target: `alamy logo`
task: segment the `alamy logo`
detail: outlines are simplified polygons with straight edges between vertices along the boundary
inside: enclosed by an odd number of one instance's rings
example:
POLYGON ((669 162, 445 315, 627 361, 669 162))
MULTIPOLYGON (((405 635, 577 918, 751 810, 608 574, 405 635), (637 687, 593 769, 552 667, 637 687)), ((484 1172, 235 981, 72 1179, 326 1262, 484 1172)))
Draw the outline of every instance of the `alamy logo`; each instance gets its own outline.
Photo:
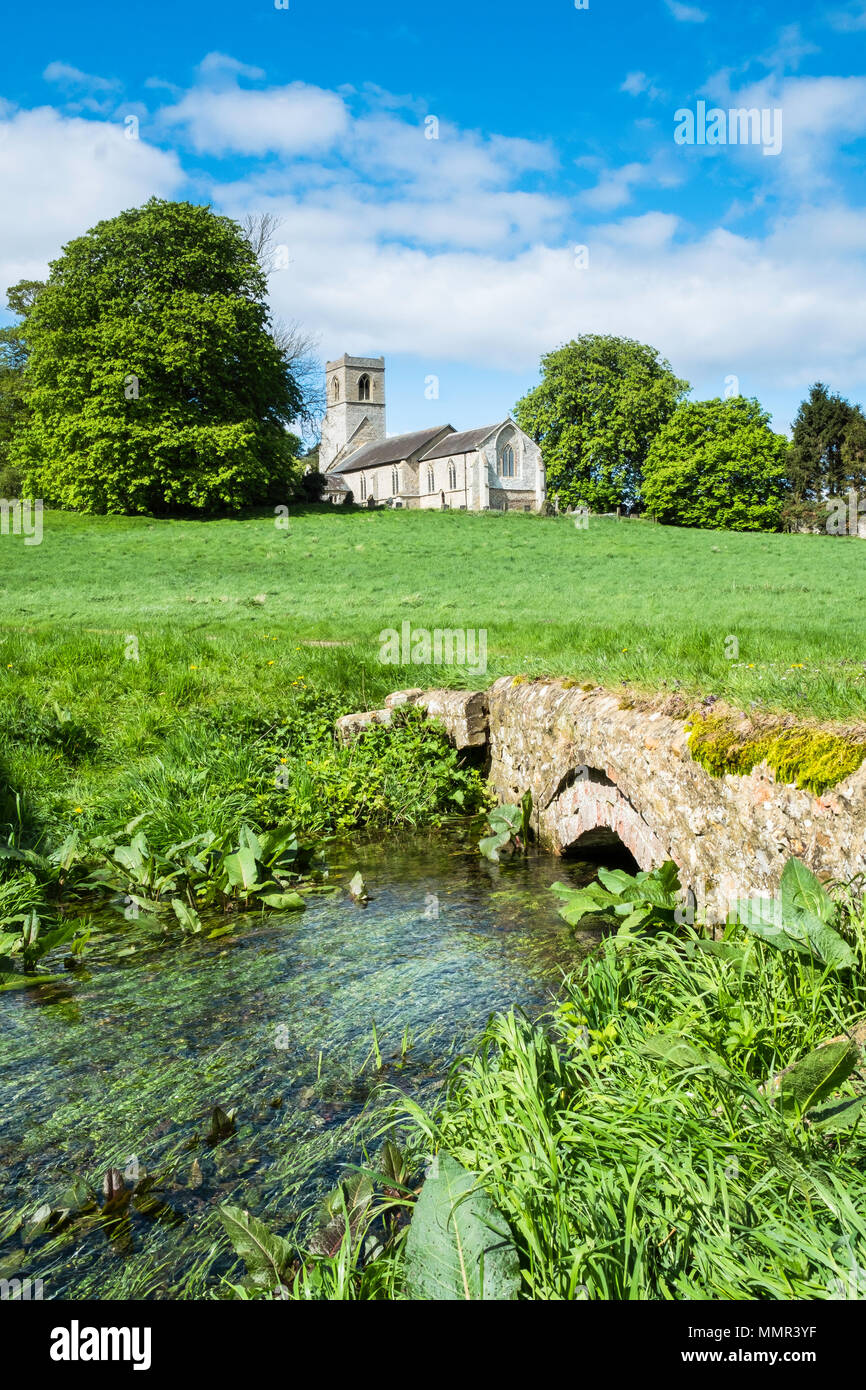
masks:
POLYGON ((856 490, 850 488, 846 497, 832 497, 826 500, 827 516, 826 529, 829 534, 858 536, 866 532, 866 496, 859 495, 856 490))
POLYGON ((782 110, 778 108, 735 108, 728 110, 713 106, 708 110, 705 100, 698 100, 694 112, 688 108, 680 108, 674 114, 675 126, 674 141, 679 145, 761 145, 763 155, 778 155, 782 148, 782 110))
POLYGON ((132 1361, 134 1370, 148 1370, 151 1364, 151 1329, 147 1327, 81 1327, 78 1320, 72 1320, 69 1327, 55 1327, 51 1333, 50 1358, 57 1362, 82 1361, 132 1361))
POLYGON ((399 633, 395 628, 383 629, 379 635, 380 650, 378 659, 382 664, 405 665, 454 665, 466 667, 472 674, 484 675, 487 668, 487 629, 434 629, 412 628, 409 620, 404 620, 399 633))
POLYGON ((43 1299, 43 1282, 41 1278, 31 1279, 26 1276, 23 1280, 18 1278, 0 1279, 0 1301, 27 1301, 43 1299))
POLYGON ((24 545, 40 545, 43 537, 43 499, 37 499, 32 504, 30 499, 10 499, 0 498, 0 535, 24 535, 24 545))

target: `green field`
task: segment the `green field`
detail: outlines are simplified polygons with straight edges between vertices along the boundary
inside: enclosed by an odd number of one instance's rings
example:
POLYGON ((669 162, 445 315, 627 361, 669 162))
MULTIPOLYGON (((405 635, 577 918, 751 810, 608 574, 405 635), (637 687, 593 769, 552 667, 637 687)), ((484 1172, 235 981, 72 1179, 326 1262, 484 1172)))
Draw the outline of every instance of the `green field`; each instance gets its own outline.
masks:
POLYGON ((132 661, 122 662, 127 636, 136 636, 142 661, 158 654, 172 689, 246 688, 252 698, 277 695, 287 681, 329 669, 341 685, 356 679, 357 705, 374 701, 390 688, 411 684, 479 684, 478 678, 458 669, 394 668, 380 665, 378 633, 388 627, 485 629, 488 643, 488 680, 505 673, 555 674, 641 689, 678 689, 833 718, 861 716, 866 676, 866 548, 853 538, 679 530, 637 521, 594 519, 584 531, 567 519, 508 514, 311 510, 293 512, 284 531, 269 517, 201 522, 46 514, 43 544, 25 547, 21 537, 0 536, 0 596, 3 626, 2 669, 13 683, 34 678, 50 697, 55 680, 69 681, 66 646, 72 634, 89 634, 86 662, 101 656, 113 682, 119 669, 136 685, 132 661), (330 651, 303 646, 316 640, 350 644, 330 651))
POLYGON ((746 711, 762 706, 848 722, 863 717, 866 637, 862 621, 866 551, 856 539, 675 530, 637 521, 595 519, 582 531, 566 517, 312 509, 294 511, 284 530, 269 516, 217 521, 167 521, 46 513, 42 544, 26 546, 21 536, 0 535, 0 712, 5 736, 0 761, 0 821, 25 820, 30 842, 54 841, 75 824, 86 834, 112 832, 145 810, 157 841, 167 845, 207 828, 233 834, 244 817, 267 823, 275 815, 313 832, 365 825, 421 824, 447 810, 450 773, 405 741, 349 759, 335 756, 329 734, 337 714, 380 704, 388 690, 411 685, 485 685, 500 674, 563 675, 629 692, 682 691, 689 702, 713 694, 746 711), (485 676, 456 665, 388 665, 380 662, 380 632, 409 622, 412 629, 484 629, 489 664, 485 676), (278 754, 292 775, 281 810, 263 801, 278 754), (290 722, 278 748, 269 732, 290 722))

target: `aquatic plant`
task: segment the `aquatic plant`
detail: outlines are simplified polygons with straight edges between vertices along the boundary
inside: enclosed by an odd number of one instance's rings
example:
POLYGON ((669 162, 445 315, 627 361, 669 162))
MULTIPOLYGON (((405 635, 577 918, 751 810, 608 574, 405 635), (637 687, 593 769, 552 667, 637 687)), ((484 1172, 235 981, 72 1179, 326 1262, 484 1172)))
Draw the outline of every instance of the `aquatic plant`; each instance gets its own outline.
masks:
POLYGON ((532 800, 531 791, 526 790, 518 804, 508 803, 498 805, 487 813, 488 833, 479 842, 480 853, 495 863, 499 863, 501 854, 512 855, 526 850, 529 841, 532 800))

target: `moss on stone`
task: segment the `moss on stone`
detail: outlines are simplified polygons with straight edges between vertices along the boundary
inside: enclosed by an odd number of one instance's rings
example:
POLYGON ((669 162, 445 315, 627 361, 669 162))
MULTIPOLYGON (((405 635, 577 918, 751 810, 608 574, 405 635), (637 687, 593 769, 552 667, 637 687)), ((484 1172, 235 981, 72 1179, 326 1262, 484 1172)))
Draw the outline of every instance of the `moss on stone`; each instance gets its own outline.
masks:
POLYGON ((720 714, 713 715, 693 714, 686 725, 692 756, 708 771, 717 776, 729 773, 746 774, 762 762, 766 762, 780 782, 791 783, 818 794, 842 781, 856 770, 866 757, 866 744, 841 734, 806 726, 785 725, 769 729, 758 729, 734 720, 730 715, 720 714))

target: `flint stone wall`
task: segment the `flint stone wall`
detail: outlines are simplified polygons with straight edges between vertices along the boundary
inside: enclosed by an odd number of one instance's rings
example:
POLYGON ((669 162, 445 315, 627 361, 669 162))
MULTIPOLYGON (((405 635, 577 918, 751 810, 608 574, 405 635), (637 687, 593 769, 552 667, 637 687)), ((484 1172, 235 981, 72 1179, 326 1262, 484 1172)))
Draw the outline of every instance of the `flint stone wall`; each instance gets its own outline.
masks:
POLYGON ((490 783, 499 800, 517 802, 528 787, 532 792, 534 826, 541 843, 559 854, 619 838, 642 868, 650 868, 669 858, 677 864, 684 886, 690 888, 710 920, 724 920, 733 898, 776 893, 786 858, 796 855, 824 879, 848 880, 866 868, 866 765, 820 797, 778 781, 764 763, 747 775, 713 776, 692 759, 683 722, 664 714, 620 708, 618 698, 601 689, 568 688, 561 682, 516 682, 506 676, 485 692, 433 691, 394 692, 387 706, 412 701, 440 720, 457 748, 487 746, 490 783))

